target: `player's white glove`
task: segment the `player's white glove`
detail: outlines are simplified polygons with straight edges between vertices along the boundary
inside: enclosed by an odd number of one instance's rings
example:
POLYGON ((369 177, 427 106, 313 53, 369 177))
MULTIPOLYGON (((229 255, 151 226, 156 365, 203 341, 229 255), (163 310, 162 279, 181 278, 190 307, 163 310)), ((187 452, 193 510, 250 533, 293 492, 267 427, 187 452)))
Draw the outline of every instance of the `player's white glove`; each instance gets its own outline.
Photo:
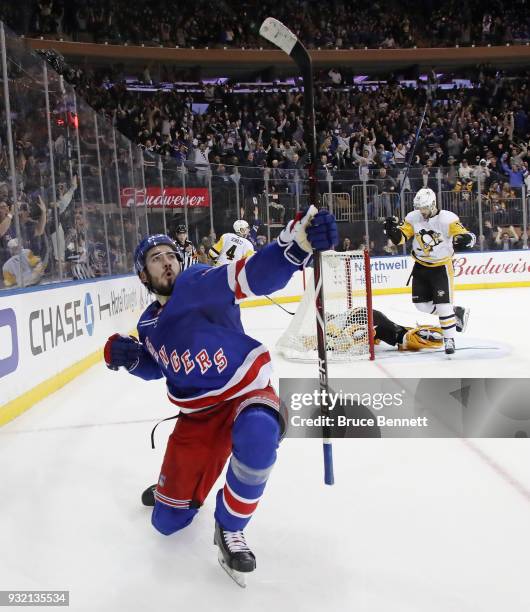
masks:
POLYGON ((317 210, 315 206, 311 206, 302 213, 298 213, 294 220, 287 225, 278 237, 278 243, 284 250, 286 258, 295 265, 302 265, 307 264, 313 251, 325 251, 330 249, 338 243, 338 232, 335 217, 326 209, 317 210))
POLYGON ((318 212, 317 208, 311 205, 304 214, 299 212, 294 219, 283 229, 277 239, 279 245, 284 249, 285 256, 292 264, 301 265, 306 264, 312 254, 312 248, 307 237, 307 228, 313 218, 318 212))

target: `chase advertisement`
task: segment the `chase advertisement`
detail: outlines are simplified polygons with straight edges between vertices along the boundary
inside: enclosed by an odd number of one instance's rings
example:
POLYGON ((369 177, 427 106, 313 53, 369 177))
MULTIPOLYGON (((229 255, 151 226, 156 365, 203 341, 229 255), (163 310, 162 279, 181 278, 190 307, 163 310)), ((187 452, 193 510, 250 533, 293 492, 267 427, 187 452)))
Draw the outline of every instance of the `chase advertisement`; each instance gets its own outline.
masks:
POLYGON ((0 406, 101 348, 108 336, 116 331, 127 333, 134 328, 138 316, 149 302, 148 294, 134 276, 89 282, 76 283, 56 288, 49 288, 0 296, 0 383, 2 390, 0 406))

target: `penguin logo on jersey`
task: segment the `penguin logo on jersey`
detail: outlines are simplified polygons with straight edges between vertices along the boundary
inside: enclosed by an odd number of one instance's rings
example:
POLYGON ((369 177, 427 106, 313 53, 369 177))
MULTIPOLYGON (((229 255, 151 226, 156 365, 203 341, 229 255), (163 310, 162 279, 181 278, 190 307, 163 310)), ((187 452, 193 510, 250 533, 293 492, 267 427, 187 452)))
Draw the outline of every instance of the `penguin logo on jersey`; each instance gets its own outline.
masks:
POLYGON ((442 235, 434 230, 429 230, 421 229, 416 235, 417 240, 425 255, 429 255, 434 247, 438 245, 442 242, 442 235))

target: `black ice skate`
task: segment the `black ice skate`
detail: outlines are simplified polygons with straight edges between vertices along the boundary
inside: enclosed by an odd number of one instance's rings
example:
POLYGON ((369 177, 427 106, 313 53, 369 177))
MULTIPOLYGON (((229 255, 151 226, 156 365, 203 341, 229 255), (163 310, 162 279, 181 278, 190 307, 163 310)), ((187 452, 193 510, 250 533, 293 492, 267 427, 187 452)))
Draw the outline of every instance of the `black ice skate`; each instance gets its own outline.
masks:
POLYGON ((470 309, 458 306, 454 306, 454 310, 456 322, 456 332, 465 332, 467 326, 470 313, 470 309))
POLYGON ((256 560, 254 555, 247 546, 243 531, 228 531, 224 529, 216 522, 214 538, 214 542, 219 548, 218 555, 218 559, 221 566, 236 583, 244 589, 246 586, 245 573, 252 572, 256 567, 256 560))
POLYGON ((455 353, 455 342, 453 338, 445 338, 444 341, 445 348, 445 352, 447 355, 451 355, 455 353))
POLYGON ((142 494, 141 499, 143 506, 154 507, 155 503, 154 492, 157 485, 153 484, 148 487, 142 494))

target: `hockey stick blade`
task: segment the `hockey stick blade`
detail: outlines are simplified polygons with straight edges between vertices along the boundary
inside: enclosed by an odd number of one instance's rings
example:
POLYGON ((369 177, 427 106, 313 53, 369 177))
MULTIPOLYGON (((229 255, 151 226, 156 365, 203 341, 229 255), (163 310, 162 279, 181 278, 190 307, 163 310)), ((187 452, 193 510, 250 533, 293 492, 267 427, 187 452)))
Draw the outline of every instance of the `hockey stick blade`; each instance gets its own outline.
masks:
POLYGON ((295 314, 295 313, 290 311, 285 308, 280 304, 274 300, 269 296, 268 295, 264 295, 264 297, 270 301, 273 304, 277 306, 283 310, 283 311, 292 316, 296 315, 295 314))
POLYGON ((276 46, 289 55, 290 55, 298 40, 296 36, 283 23, 272 17, 267 17, 261 25, 259 32, 261 36, 276 46))

